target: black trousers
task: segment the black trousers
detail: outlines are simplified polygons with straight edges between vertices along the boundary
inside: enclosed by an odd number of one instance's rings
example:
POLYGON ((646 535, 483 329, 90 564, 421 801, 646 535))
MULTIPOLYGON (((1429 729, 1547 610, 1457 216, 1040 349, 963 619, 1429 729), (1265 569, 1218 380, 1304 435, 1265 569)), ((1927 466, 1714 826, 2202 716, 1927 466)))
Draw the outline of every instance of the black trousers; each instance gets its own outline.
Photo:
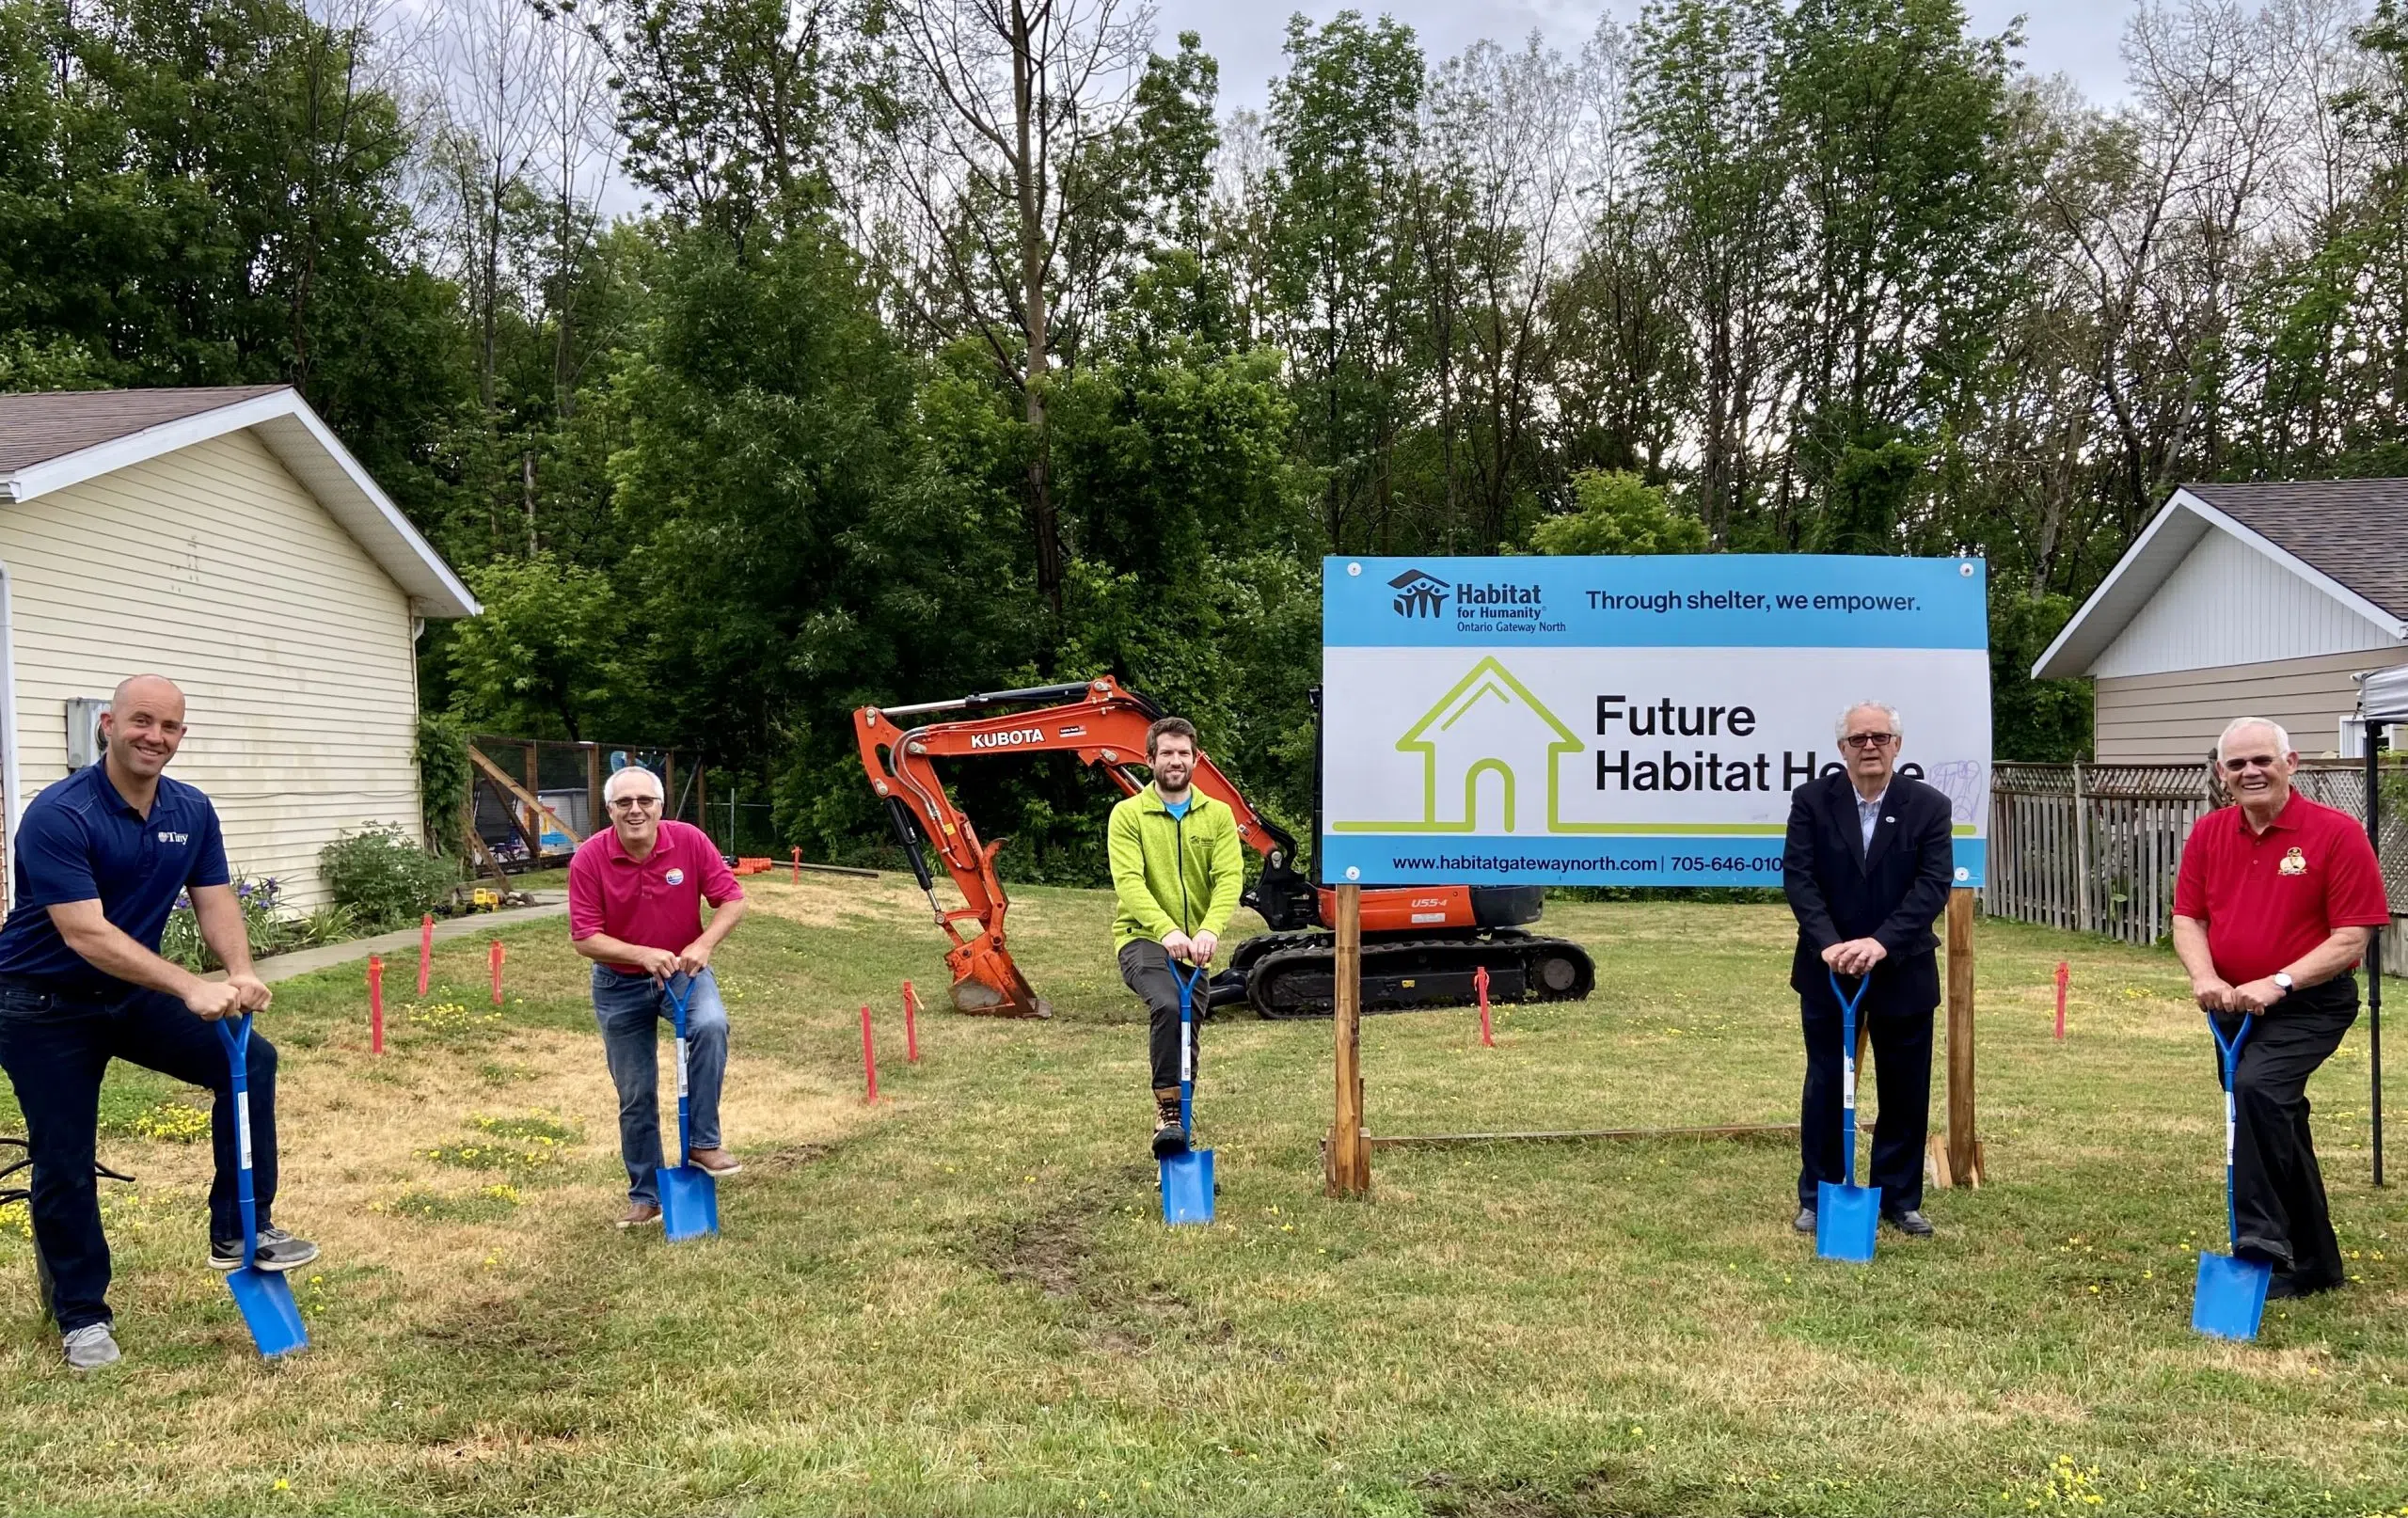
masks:
MULTIPOLYGON (((1934 1009, 1906 988, 1908 997, 1889 996, 1877 967, 1875 982, 1859 1009, 1860 1027, 1869 1028, 1878 1096, 1878 1124, 1864 1184, 1881 1187, 1885 1213, 1921 1208, 1924 1157, 1928 1129, 1934 1009)), ((1801 1208, 1816 1206, 1819 1183, 1843 1181, 1843 1013, 1828 982, 1801 990, 1801 1022, 1807 1058, 1801 1102, 1801 1166, 1798 1187, 1801 1208)), ((1863 1089, 1860 1081, 1859 1104, 1861 1111, 1863 1089)))
MULTIPOLYGON (((1166 952, 1160 942, 1139 940, 1125 946, 1117 957, 1124 982, 1149 1008, 1149 1046, 1152 1087, 1158 1091, 1177 1087, 1180 1082, 1180 993, 1166 952)), ((1207 987, 1199 983, 1194 989, 1191 1015, 1198 1036, 1206 1008, 1207 987)), ((1193 1066, 1200 1068, 1200 1036, 1193 1066)))
MULTIPOLYGON (((101 1217, 94 1171, 99 1093, 109 1060, 120 1057, 216 1094, 212 1122, 216 1172, 209 1198, 213 1241, 242 1237, 237 1190, 239 1161, 229 1058, 215 1030, 169 994, 132 989, 107 1000, 65 999, 25 981, 0 981, 0 1057, 25 1118, 32 1170, 30 1208, 35 1246, 53 1276, 55 1318, 62 1334, 113 1319, 104 1300, 112 1264, 101 1217)), ((268 1227, 277 1189, 276 1050, 255 1032, 247 1043, 257 1225, 268 1227)))
MULTIPOLYGON (((2237 1117, 2233 1168, 2236 1253, 2271 1262, 2306 1289, 2339 1287, 2347 1278, 2311 1139, 2306 1084, 2310 1076, 2336 1051, 2358 1014, 2358 988, 2353 975, 2346 974, 2284 998, 2269 1015, 2257 1018, 2241 1052, 2235 1081, 2237 1117)), ((2220 1014, 2216 1020, 2228 1039, 2242 1020, 2220 1014)), ((2217 1058, 2217 1077, 2222 1086, 2222 1060, 2217 1058)))

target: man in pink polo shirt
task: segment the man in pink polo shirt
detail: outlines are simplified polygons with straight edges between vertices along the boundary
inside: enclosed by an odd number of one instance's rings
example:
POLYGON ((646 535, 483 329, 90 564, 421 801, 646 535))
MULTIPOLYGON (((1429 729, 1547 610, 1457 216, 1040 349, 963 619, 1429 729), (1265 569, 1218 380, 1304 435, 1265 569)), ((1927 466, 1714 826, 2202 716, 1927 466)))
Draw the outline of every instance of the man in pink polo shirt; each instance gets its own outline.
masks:
POLYGON ((570 866, 570 921, 573 947, 594 963, 592 990, 609 1067, 620 1099, 621 1151, 629 1178, 629 1209, 618 1225, 624 1228, 660 1223, 657 1171, 663 1161, 657 1094, 657 1025, 672 1019, 665 988, 681 976, 689 989, 687 1008, 691 1144, 686 1160, 716 1177, 730 1177, 742 1167, 722 1148, 718 1109, 727 1053, 728 1018, 709 967, 711 954, 745 913, 741 888, 706 835, 693 826, 662 818, 662 783, 647 769, 632 766, 614 772, 603 790, 612 827, 589 837, 577 850, 570 866), (700 922, 705 900, 714 908, 707 926, 700 922))

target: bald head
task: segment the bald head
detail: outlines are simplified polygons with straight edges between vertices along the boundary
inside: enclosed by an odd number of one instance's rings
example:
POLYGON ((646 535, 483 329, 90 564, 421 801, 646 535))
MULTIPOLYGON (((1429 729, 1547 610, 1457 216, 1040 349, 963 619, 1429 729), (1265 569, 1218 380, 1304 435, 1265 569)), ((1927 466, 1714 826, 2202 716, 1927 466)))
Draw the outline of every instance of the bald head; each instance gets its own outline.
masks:
POLYGON ((127 677, 114 688, 110 709, 114 713, 124 713, 130 709, 129 704, 137 702, 153 705, 171 704, 180 719, 183 712, 184 697, 179 687, 162 675, 144 673, 127 677))
POLYGON ((129 800, 147 805, 147 794, 155 788, 158 777, 176 753, 185 735, 186 698, 175 683, 156 674, 139 674, 121 681, 114 691, 109 710, 101 718, 110 776, 129 800))

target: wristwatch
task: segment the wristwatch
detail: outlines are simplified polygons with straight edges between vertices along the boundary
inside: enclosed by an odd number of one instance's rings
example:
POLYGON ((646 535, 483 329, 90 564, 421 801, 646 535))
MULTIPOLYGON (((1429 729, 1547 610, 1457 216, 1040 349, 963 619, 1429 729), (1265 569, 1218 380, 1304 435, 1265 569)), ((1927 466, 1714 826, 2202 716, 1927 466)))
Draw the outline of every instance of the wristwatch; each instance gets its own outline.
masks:
POLYGON ((2287 995, 2295 989, 2294 978, 2287 972, 2277 972, 2269 979, 2287 995))

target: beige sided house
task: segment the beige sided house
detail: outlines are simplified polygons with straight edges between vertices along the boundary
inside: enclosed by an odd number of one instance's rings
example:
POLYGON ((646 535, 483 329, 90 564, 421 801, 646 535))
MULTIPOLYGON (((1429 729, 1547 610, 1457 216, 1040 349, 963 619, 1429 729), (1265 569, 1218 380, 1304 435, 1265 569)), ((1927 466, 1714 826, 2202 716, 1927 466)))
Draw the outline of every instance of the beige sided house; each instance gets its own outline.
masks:
POLYGON ((8 843, 31 798, 92 756, 90 721, 124 674, 153 671, 176 680, 189 695, 190 734, 170 772, 210 793, 223 820, 230 863, 241 874, 278 878, 288 906, 323 903, 315 856, 340 831, 374 820, 423 832, 413 749, 418 707, 415 641, 425 619, 474 616, 475 598, 293 388, 278 386, 0 395, 0 792, 8 843))
MULTIPOLYGON (((2408 663, 2408 479, 2379 479, 2277 483, 2193 484, 2179 488, 2032 669, 2034 678, 2095 677, 2095 759, 2099 764, 2195 763, 2203 760, 2231 717, 2258 714, 2283 722, 2303 756, 2358 754, 2357 673, 2408 663)), ((2408 734, 2394 730, 2394 747, 2408 743, 2408 734)))

